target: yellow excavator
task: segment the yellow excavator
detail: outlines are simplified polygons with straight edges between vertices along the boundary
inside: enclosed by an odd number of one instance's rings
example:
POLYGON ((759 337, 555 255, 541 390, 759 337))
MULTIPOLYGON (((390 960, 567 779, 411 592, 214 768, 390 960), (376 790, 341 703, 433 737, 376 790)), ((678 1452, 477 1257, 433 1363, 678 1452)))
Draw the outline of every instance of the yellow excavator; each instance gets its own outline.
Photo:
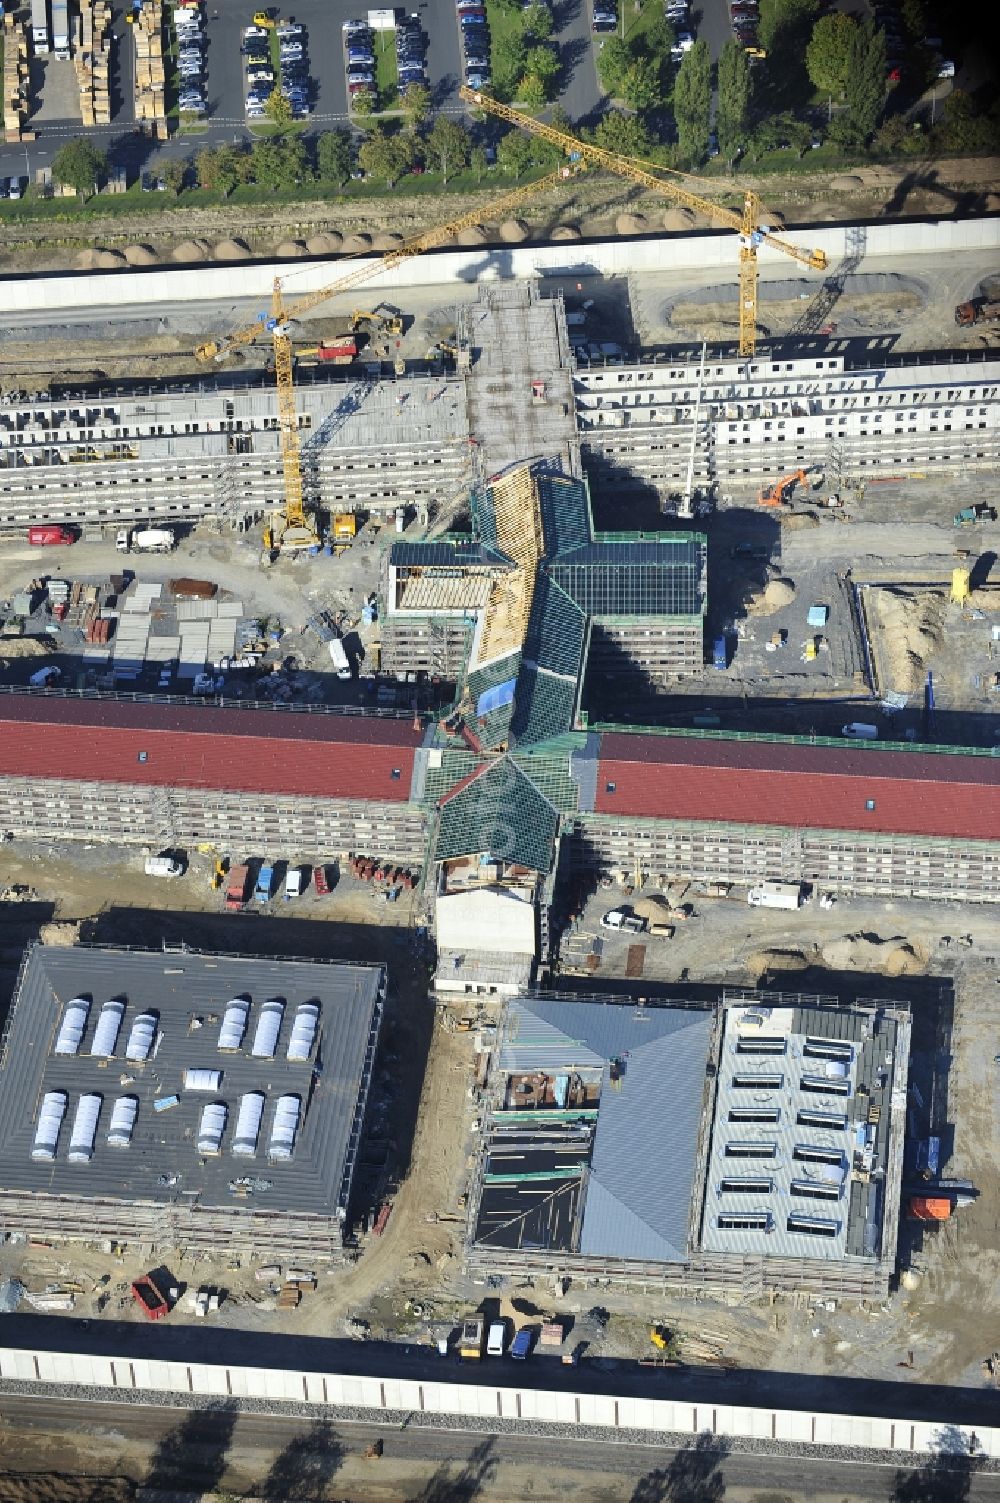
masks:
POLYGON ((385 303, 379 303, 373 311, 359 310, 352 311, 349 322, 350 331, 353 335, 361 332, 391 336, 403 335, 404 329, 404 319, 399 309, 385 303))
POLYGON ((827 258, 824 251, 803 249, 775 235, 760 220, 760 201, 758 195, 749 190, 744 191, 742 213, 737 213, 695 193, 684 184, 699 181, 685 174, 635 161, 579 140, 566 132, 500 103, 486 94, 463 86, 458 90, 462 99, 487 113, 551 142, 566 153, 626 178, 687 207, 717 223, 733 229, 739 235, 739 355, 753 356, 756 343, 757 283, 757 254, 759 246, 767 244, 814 270, 826 270, 827 258), (670 173, 666 180, 657 173, 670 173))
MULTIPOLYGON (((271 558, 276 551, 309 548, 320 543, 314 522, 305 512, 298 417, 294 390, 292 338, 295 320, 338 294, 370 280, 427 250, 446 244, 487 217, 502 220, 533 195, 547 191, 586 167, 584 159, 575 150, 567 163, 541 179, 500 196, 494 201, 416 235, 375 260, 367 259, 326 286, 306 293, 286 305, 282 280, 274 279, 270 312, 260 314, 255 321, 216 340, 206 340, 195 349, 199 360, 218 364, 239 348, 251 345, 264 334, 273 340, 273 361, 276 380, 283 477, 283 502, 263 532, 264 553, 271 558)), ((388 310, 396 318, 399 310, 388 310)))

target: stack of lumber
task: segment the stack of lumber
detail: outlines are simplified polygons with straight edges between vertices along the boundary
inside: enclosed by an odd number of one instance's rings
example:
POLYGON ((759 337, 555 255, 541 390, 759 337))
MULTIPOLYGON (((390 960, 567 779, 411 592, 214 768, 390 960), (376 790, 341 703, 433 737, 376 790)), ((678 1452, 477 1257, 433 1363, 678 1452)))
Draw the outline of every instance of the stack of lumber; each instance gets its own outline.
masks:
POLYGON ((136 13, 132 29, 136 53, 135 82, 135 113, 137 122, 151 134, 160 139, 167 139, 163 30, 163 13, 161 0, 143 0, 141 7, 136 13))
POLYGON ((80 93, 82 124, 86 127, 109 124, 111 116, 109 87, 111 10, 108 0, 80 0, 80 15, 74 18, 73 62, 80 93))
POLYGON ((5 140, 9 143, 19 142, 22 138, 22 126, 28 110, 28 44, 26 28, 9 10, 3 15, 3 123, 5 140))

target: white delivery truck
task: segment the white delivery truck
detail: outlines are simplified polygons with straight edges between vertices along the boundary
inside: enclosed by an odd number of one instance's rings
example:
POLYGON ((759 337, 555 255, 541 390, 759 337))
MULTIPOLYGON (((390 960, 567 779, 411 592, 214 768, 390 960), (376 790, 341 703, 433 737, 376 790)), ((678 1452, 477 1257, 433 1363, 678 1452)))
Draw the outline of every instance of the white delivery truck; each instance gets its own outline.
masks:
POLYGON ((339 638, 332 638, 328 645, 330 655, 337 674, 338 679, 346 680, 351 678, 351 671, 350 662, 342 642, 339 638))
POLYGON ((147 857, 145 861, 145 875, 160 877, 172 877, 182 875, 184 869, 182 863, 169 856, 162 855, 147 857))
POLYGON ((770 881, 761 883, 749 889, 747 899, 748 905, 787 910, 795 910, 802 906, 803 900, 801 883, 791 883, 770 881))

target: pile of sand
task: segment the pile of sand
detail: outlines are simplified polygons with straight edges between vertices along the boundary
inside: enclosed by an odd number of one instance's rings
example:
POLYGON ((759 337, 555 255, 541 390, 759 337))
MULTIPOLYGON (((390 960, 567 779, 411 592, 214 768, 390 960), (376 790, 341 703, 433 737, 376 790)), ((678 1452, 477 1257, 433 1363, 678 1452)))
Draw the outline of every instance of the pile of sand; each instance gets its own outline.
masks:
POLYGON ((288 259, 300 257, 306 255, 306 244, 300 240, 286 240, 278 244, 275 252, 276 256, 282 259, 288 259))
POLYGON ((853 174, 842 174, 832 177, 829 186, 835 191, 851 191, 864 186, 863 180, 860 176, 853 174))
POLYGON ((44 924, 39 928, 39 940, 44 945, 63 947, 75 947, 79 942, 82 925, 80 921, 74 922, 52 922, 44 924))
POLYGON ((805 970, 811 962, 802 951, 795 949, 768 948, 750 953, 745 963, 745 969, 757 980, 769 972, 786 971, 790 972, 805 970))
POLYGON ((619 235, 626 236, 638 235, 647 232, 649 228, 649 221, 643 214, 622 213, 616 217, 616 231, 619 235))
POLYGON ((860 933, 845 936, 822 947, 821 954, 823 964, 831 969, 846 971, 864 971, 892 977, 922 973, 928 965, 928 956, 923 946, 899 936, 883 939, 876 935, 860 933))
POLYGON ((371 250, 373 243, 372 236, 364 232, 359 232, 348 236, 343 243, 343 249, 346 253, 355 254, 371 250))
POLYGON ((480 246, 487 243, 487 234, 481 226, 471 226, 460 232, 456 238, 456 243, 461 246, 470 247, 480 246))
POLYGON ((819 520, 816 514, 810 511, 800 512, 788 512, 780 511, 778 515, 782 528, 789 530, 808 530, 819 526, 819 520))
POLYGON ((343 243, 343 236, 337 231, 326 231, 310 235, 306 241, 306 248, 311 255, 321 256, 335 253, 341 250, 343 243))
POLYGON ((525 240, 529 233, 529 228, 526 222, 520 219, 508 219, 501 224, 499 233, 502 240, 508 243, 518 243, 525 240))
POLYGON ((575 241, 581 239, 581 230, 576 226, 568 224, 559 224, 552 231, 549 238, 554 241, 575 241))
POLYGON ((125 254, 120 251, 101 248, 89 248, 79 253, 77 260, 77 267, 82 270, 105 269, 113 269, 127 265, 125 254))
POLYGON ((378 251, 385 252, 396 248, 403 243, 403 237, 397 233, 393 232, 381 232, 374 237, 374 249, 378 251))
POLYGON ((761 205, 758 212, 758 223, 762 226, 766 226, 773 230, 783 228, 785 224, 785 218, 783 214, 778 211, 771 210, 761 205))
POLYGON ((891 682, 889 687, 901 693, 912 693, 923 684, 926 662, 941 642, 947 600, 944 592, 929 590, 909 590, 899 587, 884 587, 872 592, 881 629, 881 643, 891 682))
POLYGON ((773 578, 768 581, 764 589, 752 597, 747 606, 748 616, 765 616, 773 614, 794 602, 796 592, 794 582, 784 578, 773 578))
POLYGON ((994 585, 971 591, 966 600, 966 605, 973 609, 978 609, 988 613, 994 613, 1000 611, 1000 586, 994 585))
POLYGON ((665 897, 653 895, 637 900, 633 905, 633 913, 651 923, 664 922, 669 919, 670 905, 665 897))
POLYGON ((216 243, 213 249, 213 259, 224 262, 250 259, 251 253, 249 246, 242 239, 228 238, 216 243))
POLYGON ((17 659, 37 658, 47 656, 54 650, 50 637, 41 638, 33 637, 13 638, 0 638, 0 663, 17 659))
POLYGON ((179 262, 202 262, 208 259, 210 248, 207 242, 203 240, 185 240, 178 244, 171 253, 172 260, 179 262))
POLYGON ((677 206, 667 211, 663 216, 663 228, 669 232, 681 232, 688 231, 695 226, 697 217, 693 210, 685 206, 677 206))
POLYGON ((125 259, 129 265, 138 266, 157 264, 159 258, 153 248, 146 244, 127 245, 124 253, 125 259))

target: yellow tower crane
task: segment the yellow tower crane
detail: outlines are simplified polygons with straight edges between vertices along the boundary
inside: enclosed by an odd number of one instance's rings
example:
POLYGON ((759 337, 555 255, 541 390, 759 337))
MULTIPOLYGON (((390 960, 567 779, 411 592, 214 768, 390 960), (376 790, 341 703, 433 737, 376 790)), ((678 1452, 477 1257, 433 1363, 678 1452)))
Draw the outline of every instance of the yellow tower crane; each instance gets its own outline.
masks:
POLYGON ((826 270, 827 258, 822 250, 805 250, 773 234, 759 222, 759 195, 745 190, 742 215, 695 194, 684 185, 685 175, 671 172, 679 181, 666 181, 648 168, 629 159, 582 141, 561 130, 502 104, 487 95, 464 86, 458 91, 464 100, 493 115, 551 142, 565 152, 578 154, 585 160, 638 183, 736 231, 740 238, 739 287, 739 354, 751 357, 755 352, 757 299, 757 251, 760 244, 767 244, 815 270, 826 270))
POLYGON ((283 474, 283 504, 265 536, 265 547, 292 550, 313 546, 319 541, 315 527, 305 513, 298 420, 293 379, 292 326, 295 320, 332 297, 392 269, 407 260, 446 243, 487 216, 503 217, 531 196, 552 187, 586 167, 582 156, 574 149, 569 152, 569 162, 542 179, 512 191, 472 211, 418 234, 375 260, 368 260, 329 284, 285 303, 281 278, 274 279, 270 314, 261 313, 255 321, 215 341, 202 342, 195 351, 199 361, 220 362, 236 349, 253 344, 263 332, 272 336, 283 474))

